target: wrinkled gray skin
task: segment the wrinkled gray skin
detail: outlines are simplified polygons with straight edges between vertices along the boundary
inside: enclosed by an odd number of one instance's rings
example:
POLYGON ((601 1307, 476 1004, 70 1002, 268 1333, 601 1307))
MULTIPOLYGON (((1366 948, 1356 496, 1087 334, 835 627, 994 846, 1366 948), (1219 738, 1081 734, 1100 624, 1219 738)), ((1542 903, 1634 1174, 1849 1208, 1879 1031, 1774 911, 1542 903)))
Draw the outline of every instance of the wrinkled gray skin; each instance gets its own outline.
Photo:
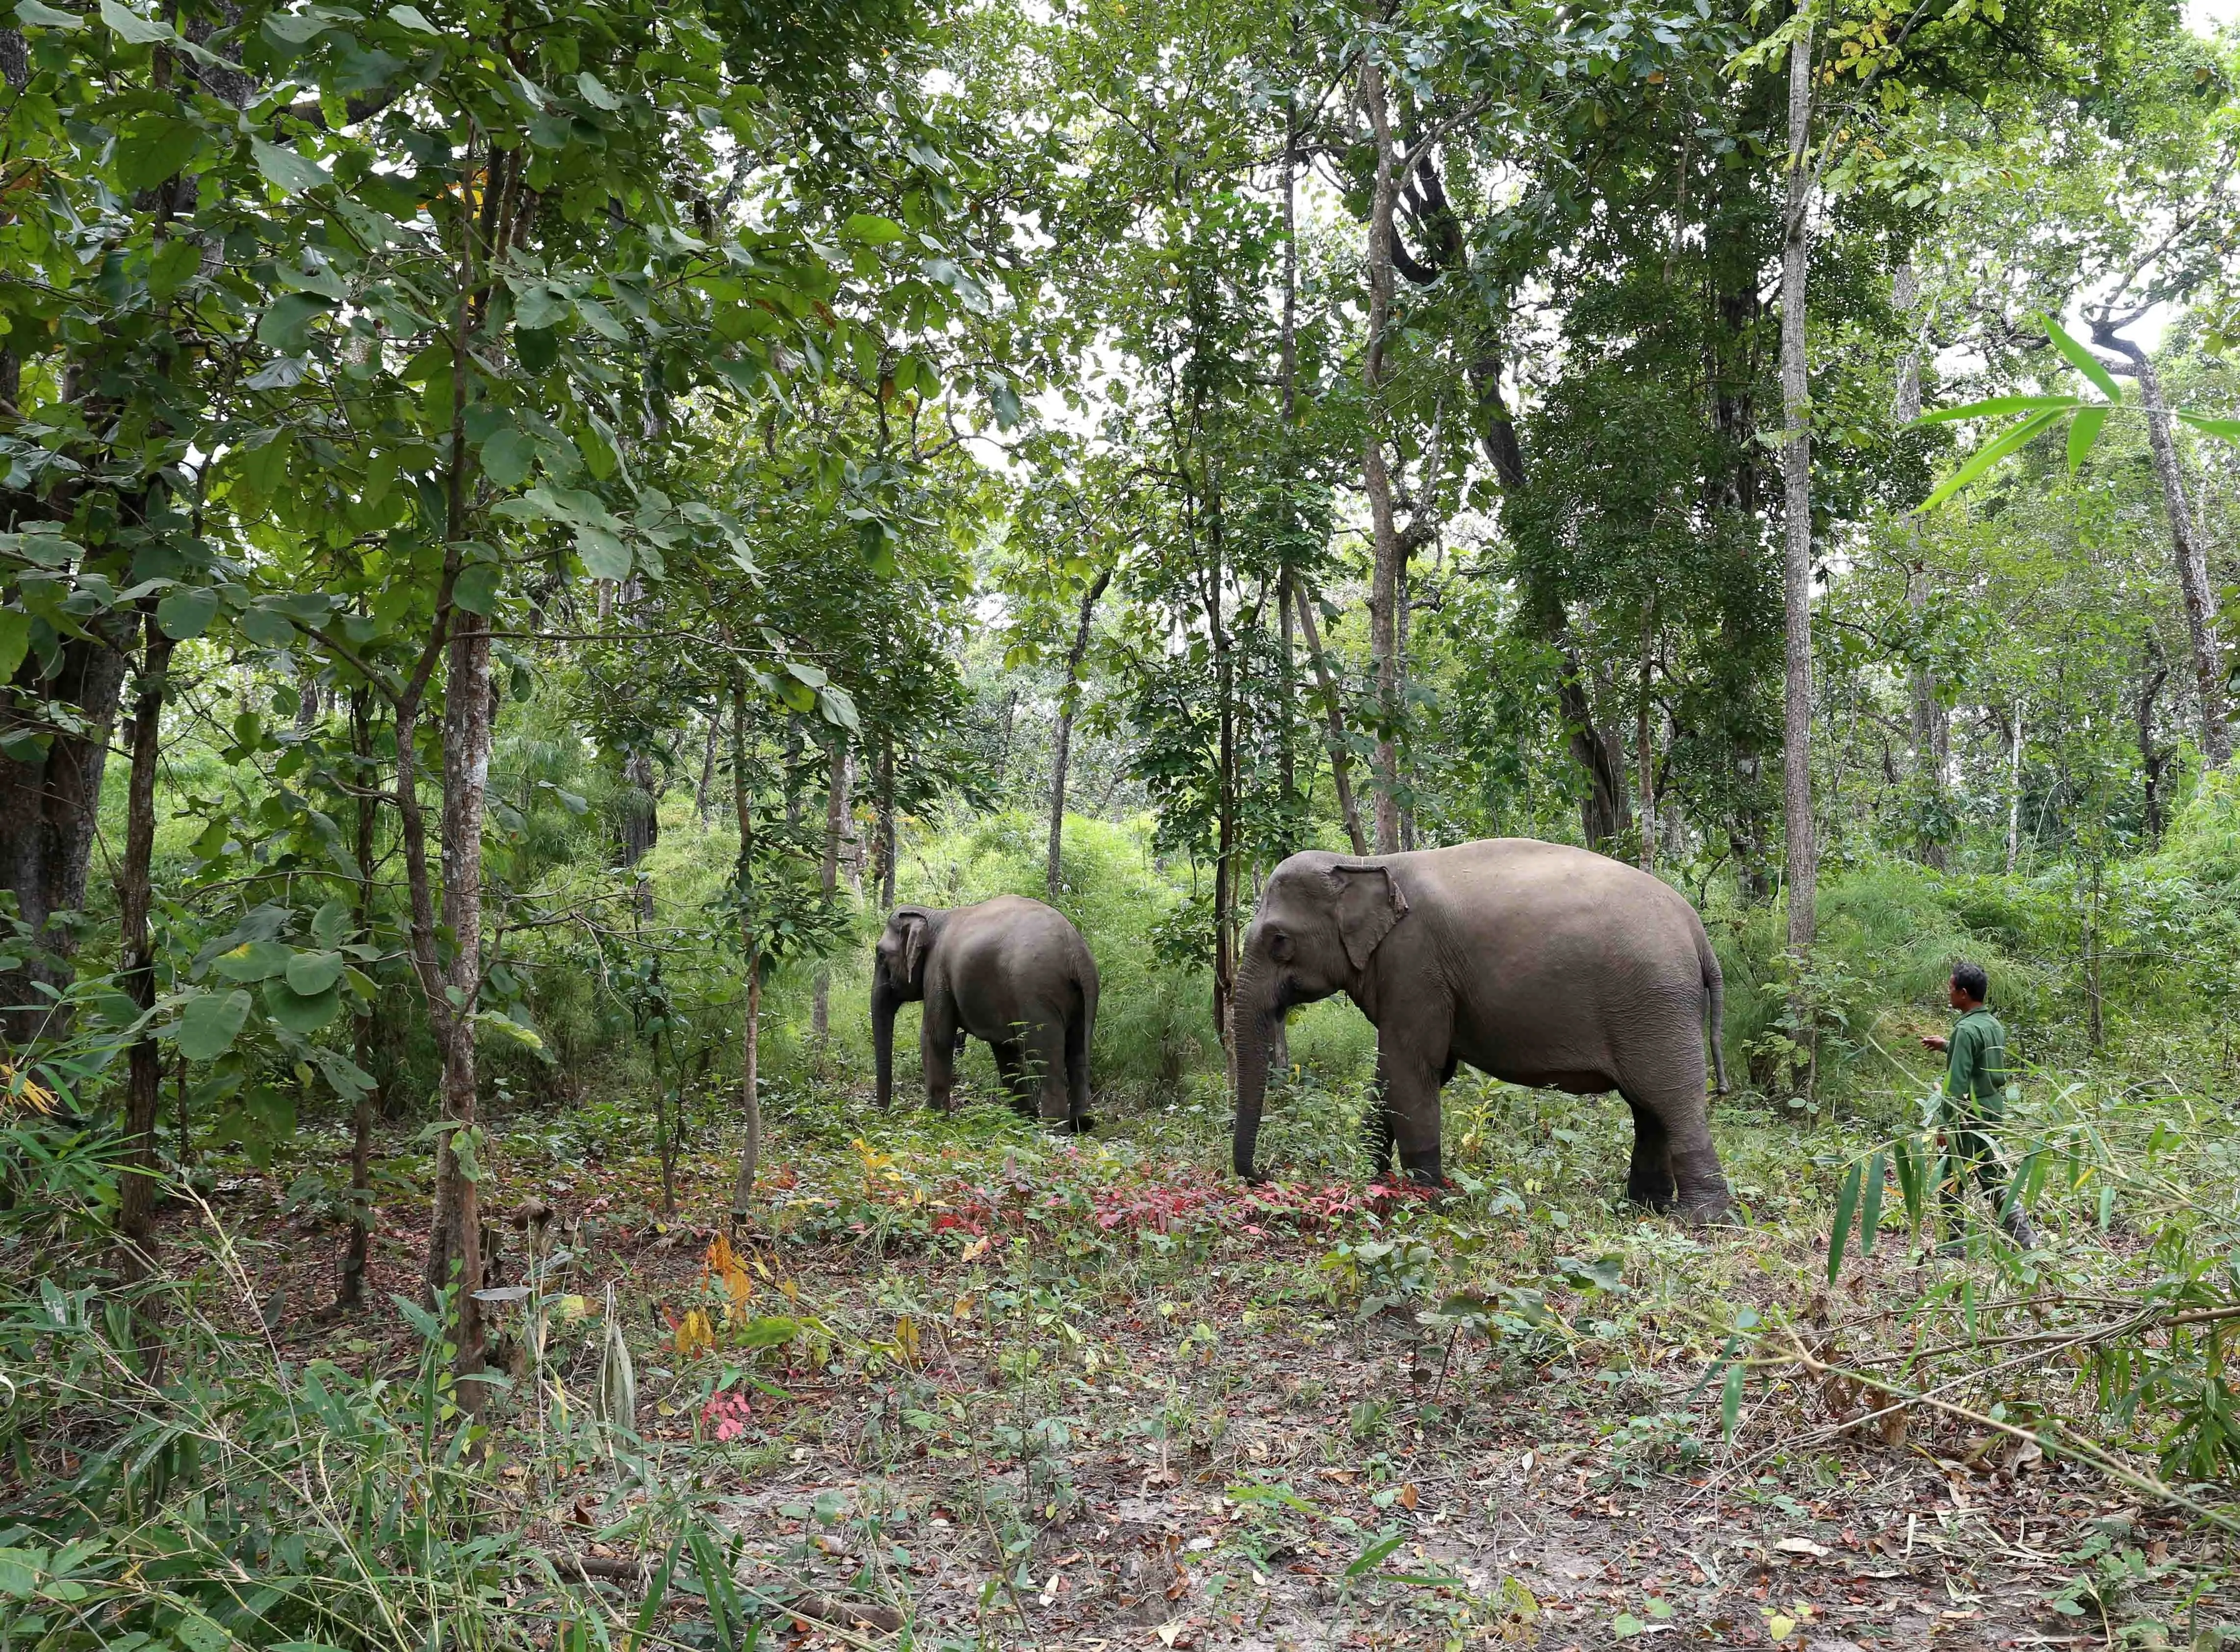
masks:
POLYGON ((1098 992, 1097 969, 1078 931, 1060 912, 1037 900, 1007 896, 955 909, 900 906, 877 942, 870 1002, 878 1102, 883 1109, 891 1105, 893 1026, 898 1004, 922 1000, 921 1053, 930 1107, 950 1109, 955 1056, 968 1035, 988 1042, 1016 1107, 1060 1130, 1088 1129, 1089 1054, 1098 992))
POLYGON ((1375 858, 1307 852, 1286 859, 1266 883, 1244 945, 1233 1003, 1238 1096, 1233 1145, 1236 1172, 1251 1179, 1274 1018, 1291 1007, 1345 992, 1378 1029, 1377 1075, 1385 1104, 1370 1131, 1374 1172, 1381 1173, 1397 1144, 1401 1168, 1417 1183, 1440 1186, 1440 1089, 1463 1061, 1504 1082, 1586 1094, 1618 1090, 1630 1107, 1636 1131, 1627 1193, 1638 1202, 1710 1222, 1727 1216, 1730 1193, 1708 1129, 1704 1049, 1706 1017, 1723 1093, 1721 972, 1698 916, 1683 896, 1650 875, 1587 850, 1524 839, 1497 839, 1375 858))

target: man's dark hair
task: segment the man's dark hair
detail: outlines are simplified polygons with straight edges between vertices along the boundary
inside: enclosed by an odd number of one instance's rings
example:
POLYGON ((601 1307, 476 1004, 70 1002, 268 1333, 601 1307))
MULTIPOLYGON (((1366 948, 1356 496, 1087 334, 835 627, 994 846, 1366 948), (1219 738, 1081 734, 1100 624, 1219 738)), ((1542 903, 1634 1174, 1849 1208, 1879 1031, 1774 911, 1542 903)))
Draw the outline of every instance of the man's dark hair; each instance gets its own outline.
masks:
POLYGON ((1983 968, 1973 963, 1961 962, 1953 966, 1950 975, 1950 983, 1975 1002, 1983 1003, 1988 998, 1988 976, 1983 968))

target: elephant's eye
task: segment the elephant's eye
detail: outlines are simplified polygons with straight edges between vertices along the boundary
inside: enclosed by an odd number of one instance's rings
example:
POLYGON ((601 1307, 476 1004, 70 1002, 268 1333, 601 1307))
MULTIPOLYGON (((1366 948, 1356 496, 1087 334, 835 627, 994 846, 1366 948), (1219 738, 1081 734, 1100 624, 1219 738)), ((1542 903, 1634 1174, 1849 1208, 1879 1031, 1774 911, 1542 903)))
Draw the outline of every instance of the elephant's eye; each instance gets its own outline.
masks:
POLYGON ((1279 930, 1270 933, 1268 943, 1270 956, 1279 963, 1289 963, 1292 954, 1292 946, 1290 939, 1287 934, 1279 930))

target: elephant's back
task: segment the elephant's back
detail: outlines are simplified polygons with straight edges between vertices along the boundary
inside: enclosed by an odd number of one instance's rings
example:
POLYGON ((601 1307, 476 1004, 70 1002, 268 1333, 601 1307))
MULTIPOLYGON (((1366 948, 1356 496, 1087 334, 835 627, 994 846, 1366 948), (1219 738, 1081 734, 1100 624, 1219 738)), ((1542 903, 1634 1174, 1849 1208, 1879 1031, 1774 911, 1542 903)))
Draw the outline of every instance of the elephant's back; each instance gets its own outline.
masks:
POLYGON ((1441 910, 1477 914, 1487 927, 1474 938, 1494 943, 1510 969, 1587 965, 1623 973, 1672 967, 1693 979, 1697 969, 1699 921, 1685 897, 1670 885, 1636 867, 1578 847, 1523 838, 1497 838, 1397 857, 1423 862, 1418 874, 1438 888, 1441 910))
POLYGON ((1057 909, 1031 897, 1006 894, 957 910, 950 927, 952 960, 986 967, 993 965, 1045 967, 1061 959, 1074 964, 1086 963, 1090 956, 1077 929, 1057 909))

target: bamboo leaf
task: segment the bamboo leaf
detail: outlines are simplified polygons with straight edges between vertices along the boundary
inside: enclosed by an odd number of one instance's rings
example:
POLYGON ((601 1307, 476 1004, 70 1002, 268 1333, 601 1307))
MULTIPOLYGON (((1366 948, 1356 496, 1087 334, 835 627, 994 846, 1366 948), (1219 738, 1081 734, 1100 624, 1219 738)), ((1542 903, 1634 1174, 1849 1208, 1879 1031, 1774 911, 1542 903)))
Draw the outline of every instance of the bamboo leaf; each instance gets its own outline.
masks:
POLYGON ((2178 410, 2177 416, 2183 422, 2208 434, 2230 440, 2240 441, 2240 419, 2212 417, 2178 410))
POLYGON ((1983 474, 1996 463, 2039 435, 2061 416, 2058 409, 2037 413, 2021 421, 1982 449, 1917 509, 1924 512, 1936 508, 1983 474))
POLYGON ((1735 1434, 1743 1389, 1745 1367, 1738 1362, 1729 1365, 1722 1392, 1721 1412, 1723 1439, 1731 1441, 1735 1434))
POLYGON ((2105 422, 2109 410, 2103 407, 2088 407, 2079 410, 2071 422, 2067 444, 2068 466, 2071 475, 2077 474, 2105 422))
POLYGON ((2087 405, 2075 396, 2049 396, 2019 395, 1994 397, 1923 415, 1911 421, 1907 429, 2015 412, 2077 408, 2087 405))
POLYGON ((1850 1227, 1860 1197, 1862 1180, 1860 1167, 1855 1162, 1845 1172, 1837 1196, 1834 1223, 1829 1246, 1826 1274, 1831 1285, 1838 1277, 1850 1227))
POLYGON ((2069 334, 2051 316, 2042 318, 2050 339, 2057 350, 2105 396, 2111 404, 2122 403, 2121 389, 2103 364, 2083 345, 2069 334))
POLYGON ((1885 1151, 1878 1149, 1871 1156, 1867 1168, 1859 1217, 1860 1249, 1862 1254, 1871 1254, 1879 1226, 1885 1181, 1887 1157, 1885 1151))
POLYGON ((1898 1137, 1893 1144, 1900 1189, 1906 1208, 1909 1228, 1917 1228, 1921 1218, 1922 1196, 1921 1167, 1916 1154, 1914 1138, 1907 1136, 1898 1137))

